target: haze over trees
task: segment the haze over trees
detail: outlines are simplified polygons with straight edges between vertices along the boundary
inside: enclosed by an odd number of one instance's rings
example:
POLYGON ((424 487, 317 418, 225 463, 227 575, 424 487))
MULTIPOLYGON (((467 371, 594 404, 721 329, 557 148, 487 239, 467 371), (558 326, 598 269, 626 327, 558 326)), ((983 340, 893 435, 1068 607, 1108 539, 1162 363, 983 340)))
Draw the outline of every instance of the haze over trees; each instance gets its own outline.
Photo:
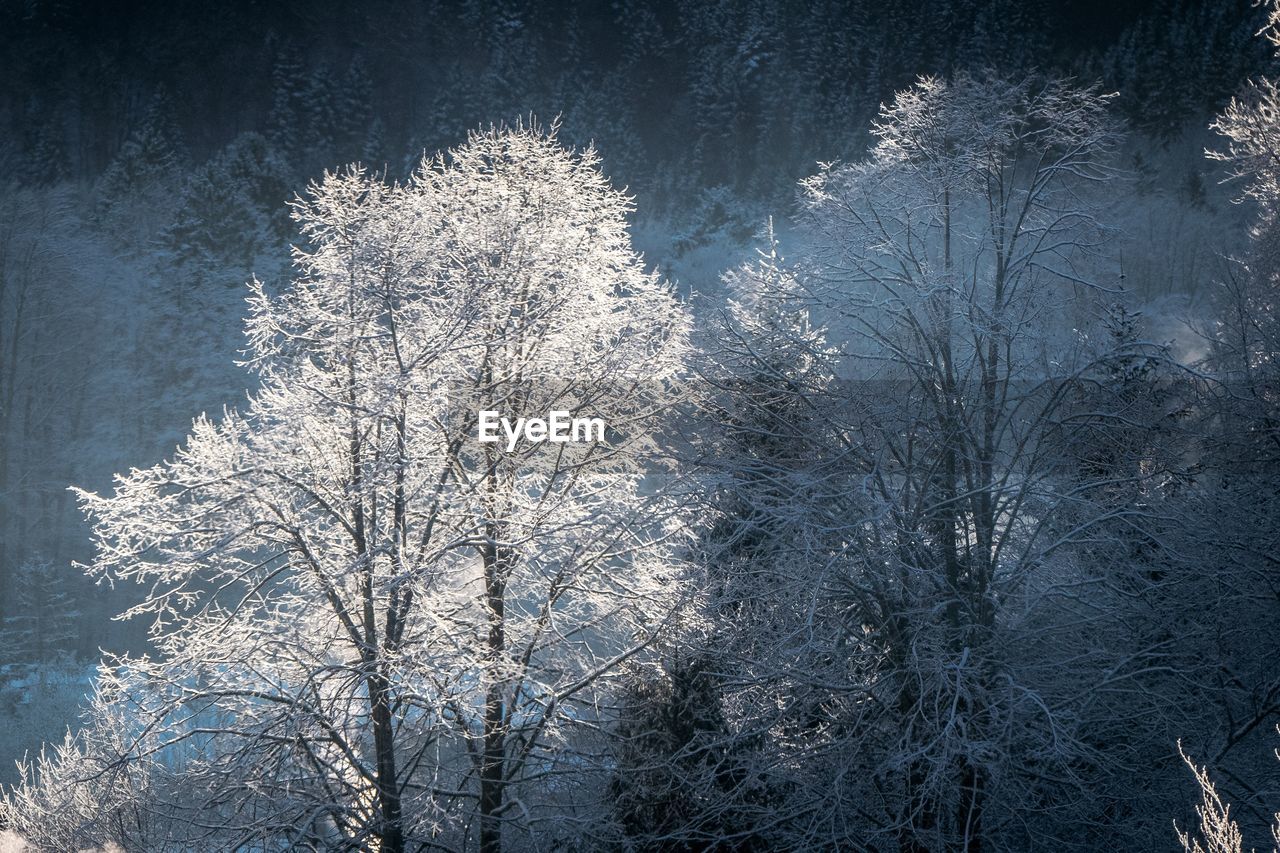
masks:
POLYGON ((0 201, 0 619, 0 757, 0 846, 34 850, 320 850, 975 851, 1177 849, 1234 853, 1272 831, 1279 805, 1280 646, 1275 631, 1278 530, 1276 377, 1277 13, 1242 3, 1116 4, 1107 18, 1076 4, 944 3, 924 18, 914 4, 843 2, 796 7, 730 0, 546 10, 516 4, 188 9, 189 20, 138 3, 115 18, 54 3, 0 9, 13 46, 0 65, 27 93, 0 95, 8 185, 0 201), (542 419, 556 409, 605 421, 603 442, 478 442, 478 412, 542 419))

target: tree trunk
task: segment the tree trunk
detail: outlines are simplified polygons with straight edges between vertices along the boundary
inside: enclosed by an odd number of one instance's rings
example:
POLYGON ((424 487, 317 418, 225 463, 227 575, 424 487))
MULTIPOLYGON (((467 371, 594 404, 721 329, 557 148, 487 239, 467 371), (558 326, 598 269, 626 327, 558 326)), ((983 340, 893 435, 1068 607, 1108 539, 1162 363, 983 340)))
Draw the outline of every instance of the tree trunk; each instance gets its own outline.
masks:
POLYGON ((499 814, 503 804, 504 739, 502 729, 502 707, 501 690, 495 684, 487 692, 484 725, 484 749, 480 778, 480 853, 500 853, 502 846, 499 814))
POLYGON ((985 772, 969 763, 965 769, 962 785, 962 799, 960 805, 959 824, 963 829, 963 853, 980 853, 983 845, 982 823, 985 801, 985 772))
POLYGON ((387 679, 380 670, 369 679, 370 698, 377 772, 377 784, 381 821, 379 828, 380 848, 381 853, 404 853, 405 847, 402 822, 401 800, 397 777, 394 737, 387 679))
POLYGON ((504 578, 497 543, 497 526, 491 523, 487 527, 488 543, 484 551, 486 602, 489 613, 488 654, 491 664, 490 683, 486 692, 483 726, 483 752, 481 760, 479 809, 480 815, 480 853, 500 853, 502 847, 500 814, 504 800, 505 742, 505 709, 500 668, 505 651, 504 600, 504 578))

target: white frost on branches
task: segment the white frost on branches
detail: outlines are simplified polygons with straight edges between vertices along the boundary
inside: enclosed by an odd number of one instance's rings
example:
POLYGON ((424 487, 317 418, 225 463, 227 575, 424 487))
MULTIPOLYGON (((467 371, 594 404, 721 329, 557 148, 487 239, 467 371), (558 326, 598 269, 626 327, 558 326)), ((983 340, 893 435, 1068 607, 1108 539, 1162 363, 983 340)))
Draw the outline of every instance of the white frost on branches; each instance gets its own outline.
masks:
MULTIPOLYGON (((99 551, 89 571, 102 579, 146 584, 148 596, 126 615, 151 617, 157 657, 118 660, 107 705, 128 708, 132 727, 108 765, 163 768, 166 790, 152 804, 188 832, 187 842, 230 848, 255 843, 404 849, 407 844, 455 846, 478 836, 482 849, 496 850, 506 834, 556 832, 541 816, 547 802, 589 783, 591 760, 569 750, 569 729, 595 726, 598 694, 616 667, 649 644, 674 604, 669 549, 680 527, 641 479, 654 468, 655 436, 680 384, 688 343, 686 310, 629 247, 629 199, 609 187, 593 151, 571 153, 534 126, 476 132, 460 149, 425 161, 406 185, 387 184, 356 166, 326 176, 293 206, 305 246, 295 251, 296 278, 277 293, 256 280, 252 286, 246 359, 262 385, 243 412, 201 419, 171 461, 118 477, 114 495, 80 493, 99 551), (510 454, 474 441, 477 410, 540 416, 553 407, 604 418, 612 430, 609 442, 532 447, 510 454)), ((109 827, 83 841, 114 840, 109 827)))

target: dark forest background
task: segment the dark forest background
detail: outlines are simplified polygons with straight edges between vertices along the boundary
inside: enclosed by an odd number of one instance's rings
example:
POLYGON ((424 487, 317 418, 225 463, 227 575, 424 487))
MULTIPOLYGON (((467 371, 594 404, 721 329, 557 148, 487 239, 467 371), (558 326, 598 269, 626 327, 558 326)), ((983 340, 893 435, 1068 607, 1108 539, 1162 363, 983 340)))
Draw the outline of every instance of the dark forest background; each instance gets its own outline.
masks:
POLYGON ((9 142, 8 173, 21 183, 90 182, 128 165, 120 156, 149 132, 158 135, 179 167, 212 161, 246 133, 262 133, 288 182, 306 179, 327 166, 360 158, 402 173, 421 153, 457 143, 465 129, 520 114, 562 115, 566 141, 597 141, 616 180, 634 187, 648 201, 680 206, 701 188, 720 185, 754 198, 784 195, 815 161, 861 154, 868 124, 880 103, 921 75, 994 68, 1006 74, 1035 69, 1099 80, 1122 95, 1118 106, 1134 128, 1167 141, 1212 114, 1250 76, 1265 70, 1270 53, 1256 35, 1266 16, 1248 0, 1153 2, 857 2, 792 4, 754 2, 468 3, 5 3, 0 14, 6 87, 0 109, 9 142))

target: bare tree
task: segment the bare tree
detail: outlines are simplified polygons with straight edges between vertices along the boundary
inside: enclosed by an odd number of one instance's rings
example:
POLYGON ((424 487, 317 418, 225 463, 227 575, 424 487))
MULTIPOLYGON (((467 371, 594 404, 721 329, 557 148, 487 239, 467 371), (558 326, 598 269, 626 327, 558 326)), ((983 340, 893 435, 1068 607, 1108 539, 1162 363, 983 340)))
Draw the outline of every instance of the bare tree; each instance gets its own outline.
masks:
POLYGON ((1201 791, 1201 803, 1195 808, 1200 824, 1198 837, 1190 831, 1177 830, 1177 835, 1185 853, 1243 853, 1243 839, 1238 824, 1230 817, 1230 805, 1222 800, 1206 770, 1196 765, 1182 750, 1179 744, 1179 752, 1185 763, 1192 772, 1201 791))
POLYGON ((169 783, 144 807, 162 812, 185 844, 283 843, 390 851, 476 843, 485 852, 501 850, 505 833, 528 832, 524 847, 549 844, 540 833, 566 832, 543 820, 553 794, 589 789, 590 760, 573 756, 574 732, 590 730, 607 680, 660 631, 676 593, 665 556, 678 526, 651 491, 640 492, 660 421, 683 363, 688 321, 682 307, 628 246, 626 197, 608 187, 592 151, 574 154, 534 127, 475 133, 464 147, 425 162, 406 186, 390 186, 355 168, 326 176, 294 208, 307 248, 296 251, 297 277, 277 295, 253 283, 247 362, 262 382, 245 413, 201 420, 170 462, 119 477, 113 496, 81 493, 99 551, 90 571, 101 578, 146 583, 149 595, 128 616, 151 615, 157 657, 119 660, 104 698, 128 722, 117 765, 165 768, 169 783), (607 441, 502 446, 476 441, 477 412, 487 408, 515 419, 558 409, 600 417, 611 427, 607 441))
MULTIPOLYGON (((787 494, 770 513, 815 508, 786 542, 784 561, 773 554, 739 572, 760 587, 753 597, 777 606, 769 633, 757 635, 737 672, 754 674, 731 692, 730 706, 773 710, 748 730, 769 732, 773 753, 760 756, 787 776, 769 809, 777 843, 792 849, 824 844, 903 850, 1021 848, 1030 843, 1031 816, 1053 811, 1044 803, 1069 785, 1071 808, 1104 808, 1087 802, 1105 783, 1089 720, 1099 707, 1115 708, 1135 689, 1147 649, 1124 654, 1115 634, 1124 629, 1105 592, 1107 579, 1082 557, 1097 524, 1146 514, 1140 506, 1110 506, 1095 490, 1100 480, 1131 477, 1088 470, 1064 451, 1064 436, 1089 431, 1111 433, 1123 427, 1116 412, 1081 406, 1082 389, 1105 376, 1102 348, 1058 333, 1061 304, 1087 287, 1105 234, 1090 196, 1114 175, 1108 164, 1116 132, 1106 115, 1108 96, 1061 81, 926 78, 883 109, 874 131, 880 140, 865 162, 828 166, 802 185, 811 259, 797 273, 800 284, 773 288, 773 307, 789 301, 822 332, 792 351, 827 377, 802 389, 774 369, 775 396, 793 398, 792 427, 798 411, 816 413, 825 451, 800 463, 756 452, 752 459, 770 474, 744 489, 759 497, 782 487, 787 494), (755 700, 761 684, 785 685, 772 703, 755 700), (757 642, 773 635, 772 654, 757 642)), ((767 370, 772 332, 721 336, 721 346, 767 370)), ((762 624, 735 614, 733 622, 754 633, 762 624)), ((1054 832, 1053 821, 1037 817, 1035 832, 1054 832)), ((1088 845, 1087 839, 1056 836, 1055 843, 1088 845)))

